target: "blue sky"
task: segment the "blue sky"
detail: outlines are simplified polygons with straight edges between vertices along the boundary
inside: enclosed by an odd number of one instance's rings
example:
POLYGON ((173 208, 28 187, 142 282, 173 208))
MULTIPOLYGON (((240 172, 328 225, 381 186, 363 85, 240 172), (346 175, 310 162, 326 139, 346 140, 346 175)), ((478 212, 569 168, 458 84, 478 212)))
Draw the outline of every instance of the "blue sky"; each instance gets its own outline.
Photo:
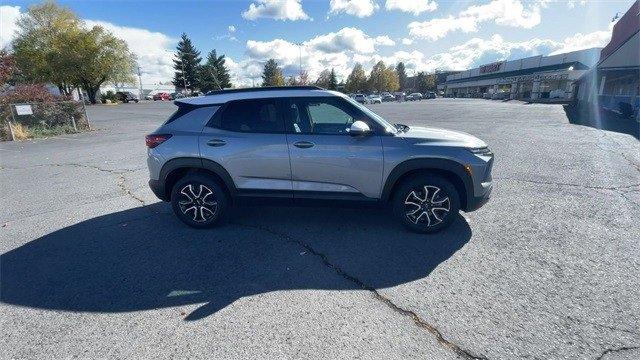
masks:
MULTIPOLYGON (((298 71, 299 56, 302 55, 303 68, 313 77, 324 68, 333 68, 345 78, 356 61, 369 68, 379 59, 389 63, 406 62, 410 71, 432 71, 436 69, 461 69, 498 60, 569 51, 605 45, 610 35, 611 21, 616 13, 625 13, 634 0, 583 1, 512 0, 455 1, 437 0, 328 0, 156 1, 58 1, 74 10, 89 26, 102 25, 128 42, 130 47, 138 56, 146 82, 168 82, 171 75, 171 54, 181 33, 186 32, 203 54, 214 48, 227 55, 235 82, 246 84, 259 77, 261 65, 268 57, 274 57, 284 66, 285 74, 293 74, 298 71)), ((2 46, 10 41, 15 20, 33 1, 5 1, 0 8, 2 16, 2 46)))

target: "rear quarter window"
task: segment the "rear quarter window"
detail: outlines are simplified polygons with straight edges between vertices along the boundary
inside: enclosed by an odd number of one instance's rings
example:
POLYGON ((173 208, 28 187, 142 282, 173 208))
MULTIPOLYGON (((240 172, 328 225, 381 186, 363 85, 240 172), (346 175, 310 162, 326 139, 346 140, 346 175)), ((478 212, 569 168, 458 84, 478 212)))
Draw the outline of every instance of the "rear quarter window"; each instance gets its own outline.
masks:
POLYGON ((163 127, 179 128, 180 130, 191 131, 200 131, 209 121, 220 107, 221 106, 217 105, 213 106, 196 107, 190 106, 180 106, 169 118, 164 124, 163 127))

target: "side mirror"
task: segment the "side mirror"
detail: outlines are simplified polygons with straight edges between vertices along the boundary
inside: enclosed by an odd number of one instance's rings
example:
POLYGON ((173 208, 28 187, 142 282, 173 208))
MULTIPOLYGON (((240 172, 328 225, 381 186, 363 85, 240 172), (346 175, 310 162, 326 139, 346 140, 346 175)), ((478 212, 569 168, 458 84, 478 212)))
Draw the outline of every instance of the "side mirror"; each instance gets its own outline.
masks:
POLYGON ((358 120, 353 123, 349 129, 349 135, 354 136, 362 136, 367 135, 371 133, 371 130, 367 124, 363 121, 358 120))

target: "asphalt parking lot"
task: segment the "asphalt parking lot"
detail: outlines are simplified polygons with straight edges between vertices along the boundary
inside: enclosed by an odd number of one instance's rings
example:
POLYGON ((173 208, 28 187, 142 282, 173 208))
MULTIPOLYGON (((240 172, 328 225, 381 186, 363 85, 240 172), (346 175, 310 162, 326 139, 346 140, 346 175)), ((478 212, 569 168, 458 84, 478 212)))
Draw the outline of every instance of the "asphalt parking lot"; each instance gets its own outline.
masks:
POLYGON ((0 315, 1 359, 100 358, 138 358, 249 359, 253 358, 506 359, 640 359, 640 143, 632 136, 569 124, 561 106, 467 99, 440 99, 418 102, 371 105, 372 109, 393 122, 462 130, 484 139, 496 153, 494 198, 477 212, 461 215, 450 229, 432 236, 407 233, 385 210, 320 208, 250 207, 238 208, 230 224, 204 232, 185 227, 148 189, 144 137, 174 111, 172 103, 146 103, 87 107, 95 132, 0 145, 0 177, 2 204, 0 211, 0 315))

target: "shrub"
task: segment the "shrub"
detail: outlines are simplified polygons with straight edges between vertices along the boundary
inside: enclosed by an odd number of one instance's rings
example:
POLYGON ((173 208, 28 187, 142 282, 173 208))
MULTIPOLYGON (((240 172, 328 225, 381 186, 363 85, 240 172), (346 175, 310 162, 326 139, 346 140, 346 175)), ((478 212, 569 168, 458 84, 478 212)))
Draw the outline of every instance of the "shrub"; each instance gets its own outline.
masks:
POLYGON ((81 103, 70 101, 63 97, 54 96, 42 85, 18 85, 6 93, 0 96, 0 140, 11 140, 11 134, 7 121, 11 121, 16 140, 28 137, 52 136, 57 134, 75 132, 73 125, 74 120, 78 130, 88 130, 89 126, 81 103), (12 116, 11 104, 31 104, 33 115, 12 116))

